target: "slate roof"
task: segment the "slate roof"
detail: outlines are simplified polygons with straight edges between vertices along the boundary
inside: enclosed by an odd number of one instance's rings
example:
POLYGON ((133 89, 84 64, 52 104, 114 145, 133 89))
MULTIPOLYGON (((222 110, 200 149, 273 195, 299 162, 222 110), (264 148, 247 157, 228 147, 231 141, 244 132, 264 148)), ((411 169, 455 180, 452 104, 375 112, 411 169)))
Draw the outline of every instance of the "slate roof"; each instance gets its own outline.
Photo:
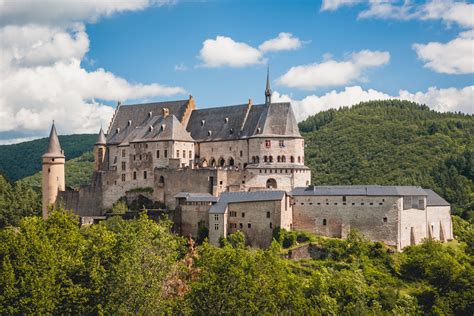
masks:
POLYGON ((228 204, 231 203, 252 202, 257 201, 268 201, 281 200, 287 192, 281 191, 265 190, 267 191, 242 192, 223 192, 220 196, 218 202, 211 207, 209 213, 225 213, 228 204))
POLYGON ((189 99, 185 100, 163 102, 159 102, 142 104, 128 105, 120 105, 112 121, 107 137, 107 144, 117 144, 122 142, 129 134, 132 131, 137 127, 143 125, 146 121, 150 119, 149 114, 151 111, 153 116, 161 115, 163 108, 169 108, 169 115, 173 115, 180 121, 182 120, 188 104, 189 99), (117 128, 120 128, 120 132, 116 133, 117 128), (127 125, 131 120, 131 126, 127 125))
POLYGON ((127 134, 127 137, 122 140, 120 144, 126 144, 131 142, 152 141, 164 141, 171 140, 193 142, 194 141, 184 127, 173 114, 165 117, 159 116, 154 116, 147 119, 142 125, 130 130, 127 134))
POLYGON ((47 150, 43 156, 44 157, 64 157, 57 134, 55 126, 53 121, 48 141, 48 145, 47 150))
POLYGON ((106 137, 102 128, 102 126, 99 132, 98 136, 96 140, 96 145, 105 145, 106 143, 106 137))
POLYGON ((194 202, 217 202, 218 198, 208 193, 195 193, 185 192, 181 192, 176 195, 175 194, 175 198, 184 198, 187 200, 185 201, 194 202))
POLYGON ((426 191, 427 195, 427 206, 450 206, 450 203, 445 200, 439 195, 437 193, 430 189, 423 189, 426 191))
POLYGON ((367 185, 354 185, 352 186, 320 186, 298 187, 293 189, 292 195, 297 196, 307 195, 326 196, 352 195, 353 196, 426 196, 427 192, 419 186, 389 186, 367 185))
POLYGON ((254 137, 280 136, 295 137, 301 137, 295 117, 290 103, 273 103, 268 106, 263 104, 248 106, 248 104, 193 110, 187 128, 193 138, 198 141, 204 141, 227 140, 254 137))

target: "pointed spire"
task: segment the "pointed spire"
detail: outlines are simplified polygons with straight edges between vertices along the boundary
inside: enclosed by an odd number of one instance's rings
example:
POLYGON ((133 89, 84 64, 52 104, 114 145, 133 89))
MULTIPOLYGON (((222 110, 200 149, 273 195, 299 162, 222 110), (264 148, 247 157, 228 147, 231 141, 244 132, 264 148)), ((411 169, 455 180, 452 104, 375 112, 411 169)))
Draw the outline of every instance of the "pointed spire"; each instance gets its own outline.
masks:
POLYGON ((54 121, 53 122, 49 136, 48 147, 47 151, 45 154, 63 155, 57 134, 55 126, 54 121))
POLYGON ((265 98, 265 104, 270 105, 271 103, 271 96, 272 92, 270 86, 269 71, 269 67, 267 64, 267 77, 266 81, 265 98))
POLYGON ((99 132, 99 133, 97 137, 95 145, 106 145, 106 139, 105 134, 102 128, 102 125, 99 132))

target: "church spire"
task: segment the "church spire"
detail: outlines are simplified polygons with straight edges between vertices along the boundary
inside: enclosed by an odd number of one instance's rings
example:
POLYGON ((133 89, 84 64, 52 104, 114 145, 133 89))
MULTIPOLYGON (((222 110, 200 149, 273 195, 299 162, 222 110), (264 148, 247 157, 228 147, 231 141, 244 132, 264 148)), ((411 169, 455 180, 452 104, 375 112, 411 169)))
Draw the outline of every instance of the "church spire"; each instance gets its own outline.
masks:
POLYGON ((270 87, 269 70, 269 66, 267 66, 267 77, 266 81, 265 98, 265 103, 266 105, 270 105, 271 103, 271 96, 272 92, 270 87))
POLYGON ((102 128, 102 125, 101 127, 97 137, 96 142, 95 144, 98 145, 105 145, 106 143, 106 139, 105 134, 102 128))

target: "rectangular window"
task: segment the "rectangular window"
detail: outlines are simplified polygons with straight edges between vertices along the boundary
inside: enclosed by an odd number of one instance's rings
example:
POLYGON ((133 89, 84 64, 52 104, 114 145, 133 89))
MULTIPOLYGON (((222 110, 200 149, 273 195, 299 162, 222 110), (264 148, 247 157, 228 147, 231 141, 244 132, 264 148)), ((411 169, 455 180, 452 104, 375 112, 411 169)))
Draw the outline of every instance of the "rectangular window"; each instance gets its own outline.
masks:
POLYGON ((248 228, 251 228, 251 223, 248 223, 248 228))
POLYGON ((168 154, 167 150, 164 150, 164 158, 167 158, 168 154))
POLYGON ((160 158, 160 152, 158 149, 156 153, 156 158, 160 158))
POLYGON ((136 178, 136 171, 134 171, 133 174, 133 180, 136 180, 137 176, 136 178))
POLYGON ((387 223, 388 220, 387 217, 383 217, 383 222, 386 223, 387 223))
POLYGON ((241 216, 242 216, 243 219, 245 216, 245 212, 243 212, 241 216))
POLYGON ((183 150, 183 158, 186 158, 186 152, 187 151, 183 150))
POLYGON ((122 170, 126 170, 126 162, 122 162, 121 164, 121 168, 122 170))
POLYGON ((192 152, 193 151, 189 150, 189 158, 192 158, 192 152))
POLYGON ((243 151, 241 149, 240 153, 240 157, 243 157, 243 151))
POLYGON ((271 148, 271 140, 265 140, 265 147, 267 148, 271 148))
POLYGON ((411 197, 409 196, 404 196, 403 199, 403 208, 404 210, 412 208, 411 207, 411 197))
POLYGON ((220 224, 216 223, 215 222, 214 227, 215 230, 219 230, 219 225, 220 224))
POLYGON ((145 178, 143 179, 147 179, 147 171, 144 171, 143 177, 145 178))
POLYGON ((243 224, 241 223, 239 223, 239 228, 242 229, 243 228, 243 224))
POLYGON ((133 159, 135 162, 136 159, 136 155, 133 155, 133 159))
POLYGON ((214 215, 214 220, 217 221, 219 220, 219 215, 217 214, 214 215))
POLYGON ((230 217, 236 217, 237 215, 238 214, 234 211, 231 211, 229 214, 230 217))
POLYGON ((181 151, 177 150, 176 155, 177 158, 179 158, 180 154, 180 152, 181 151))
POLYGON ((126 178, 126 175, 124 174, 122 174, 122 182, 125 182, 126 178))
POLYGON ((279 147, 285 147, 284 140, 279 140, 279 147))
POLYGON ((122 149, 122 156, 124 159, 125 155, 125 149, 122 149))
POLYGON ((274 228, 273 227, 272 222, 270 222, 269 225, 270 229, 274 228))
POLYGON ((266 214, 267 218, 270 218, 270 212, 267 212, 266 214))

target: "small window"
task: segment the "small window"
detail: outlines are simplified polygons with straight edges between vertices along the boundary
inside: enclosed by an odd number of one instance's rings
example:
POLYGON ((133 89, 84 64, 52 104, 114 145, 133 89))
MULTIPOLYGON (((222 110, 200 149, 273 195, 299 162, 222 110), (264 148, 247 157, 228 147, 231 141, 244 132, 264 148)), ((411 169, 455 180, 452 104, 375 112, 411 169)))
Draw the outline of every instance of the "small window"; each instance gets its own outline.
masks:
POLYGON ((243 224, 241 223, 239 223, 239 228, 242 229, 243 228, 243 224))
POLYGON ((181 157, 180 156, 180 152, 178 149, 176 153, 177 158, 181 157))
POLYGON ((192 152, 193 151, 189 150, 189 158, 192 158, 192 152))
POLYGON ((160 152, 158 149, 156 153, 156 158, 160 158, 160 152))
POLYGON ((243 151, 241 149, 240 151, 240 157, 244 156, 243 155, 243 151))
POLYGON ((355 205, 354 201, 353 203, 350 204, 355 205))
POLYGON ((270 212, 267 212, 266 214, 267 218, 270 218, 270 212))
POLYGON ((242 218, 246 217, 245 216, 245 212, 244 212, 241 214, 242 218))
POLYGON ((379 205, 383 205, 382 201, 381 203, 380 201, 379 205))
POLYGON ((135 170, 133 173, 133 180, 136 180, 137 179, 137 175, 135 170))
POLYGON ((126 178, 126 175, 124 174, 122 174, 122 182, 125 182, 126 178))
POLYGON ((267 148, 271 148, 271 140, 265 140, 265 147, 267 148))
POLYGON ((269 225, 270 229, 274 228, 273 227, 272 222, 270 222, 269 225))
POLYGON ((251 223, 248 223, 248 227, 250 230, 251 227, 251 223))
POLYGON ((346 196, 343 196, 342 198, 342 202, 343 200, 345 203, 346 200, 346 196))
POLYGON ((143 176, 144 179, 147 179, 147 171, 144 171, 143 176))
POLYGON ((323 219, 323 226, 326 226, 327 224, 327 220, 325 219, 323 219))
POLYGON ((121 164, 121 168, 122 170, 126 170, 126 162, 122 162, 121 164))
POLYGON ((223 185, 223 181, 219 181, 219 184, 222 185, 223 185))
POLYGON ((373 205, 373 202, 368 203, 371 205, 373 205))
POLYGON ((126 150, 122 149, 122 156, 124 159, 125 155, 125 151, 126 150))
POLYGON ((284 140, 279 140, 279 147, 285 147, 284 140))
POLYGON ((135 162, 136 159, 136 155, 133 155, 133 159, 135 162))
POLYGON ((219 230, 219 225, 220 224, 216 223, 215 222, 214 227, 215 230, 219 230))
POLYGON ((361 202, 361 205, 364 205, 364 202, 361 202))
POLYGON ((219 220, 219 215, 217 214, 214 215, 214 220, 217 221, 219 220))
POLYGON ((164 150, 164 157, 167 158, 168 154, 167 150, 164 150))
POLYGON ((51 171, 50 167, 49 169, 48 167, 48 173, 52 172, 51 171))
POLYGON ((334 204, 334 205, 338 205, 336 201, 334 204))
POLYGON ((383 222, 386 223, 387 223, 388 220, 387 217, 383 217, 383 222))

